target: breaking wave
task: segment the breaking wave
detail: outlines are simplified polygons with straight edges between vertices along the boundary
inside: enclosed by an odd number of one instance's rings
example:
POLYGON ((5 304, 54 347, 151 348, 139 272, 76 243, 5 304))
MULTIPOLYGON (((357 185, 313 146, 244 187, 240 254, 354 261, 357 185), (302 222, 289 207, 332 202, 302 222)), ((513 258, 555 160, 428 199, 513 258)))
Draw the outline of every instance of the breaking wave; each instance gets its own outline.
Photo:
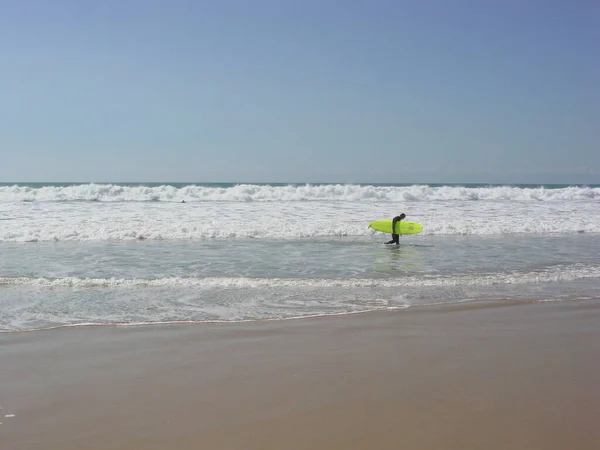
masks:
POLYGON ((112 184, 80 184, 82 185, 33 187, 27 186, 0 186, 0 203, 13 202, 53 202, 76 201, 125 202, 195 202, 212 201, 235 202, 320 201, 376 202, 381 201, 389 202, 448 201, 484 201, 489 200, 504 201, 559 201, 600 200, 600 188, 575 186, 560 188, 498 186, 482 187, 436 186, 422 185, 400 186, 348 185, 339 184, 305 185, 271 185, 243 184, 223 187, 195 185, 179 186, 168 185, 154 186, 131 186, 112 184))

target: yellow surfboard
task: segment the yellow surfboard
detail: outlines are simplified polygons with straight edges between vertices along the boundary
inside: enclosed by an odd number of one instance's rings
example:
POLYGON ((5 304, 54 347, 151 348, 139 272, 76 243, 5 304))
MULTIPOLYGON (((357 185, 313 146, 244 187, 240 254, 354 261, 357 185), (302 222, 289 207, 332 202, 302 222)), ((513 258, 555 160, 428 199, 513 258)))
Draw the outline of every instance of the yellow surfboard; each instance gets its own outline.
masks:
MULTIPOLYGON (((401 221, 396 223, 395 234, 417 234, 423 231, 423 225, 419 223, 405 221, 401 221)), ((392 220, 382 220, 380 221, 376 221, 369 224, 369 228, 382 232, 392 234, 392 220)))

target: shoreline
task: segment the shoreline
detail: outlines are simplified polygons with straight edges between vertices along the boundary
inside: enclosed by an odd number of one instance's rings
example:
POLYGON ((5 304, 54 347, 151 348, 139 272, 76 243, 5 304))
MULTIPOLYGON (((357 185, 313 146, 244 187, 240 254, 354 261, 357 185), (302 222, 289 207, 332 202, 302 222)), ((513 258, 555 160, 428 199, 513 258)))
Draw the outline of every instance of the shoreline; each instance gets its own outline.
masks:
POLYGON ((274 318, 247 319, 241 320, 182 320, 130 323, 126 322, 106 323, 80 323, 59 325, 36 329, 14 330, 6 330, 0 329, 0 336, 27 333, 39 333, 83 329, 106 328, 144 328, 214 326, 233 326, 247 324, 263 324, 283 322, 291 322, 307 320, 324 320, 348 316, 376 314, 394 314, 404 311, 424 310, 430 313, 449 312, 455 310, 489 308, 524 305, 553 303, 560 304, 573 304, 581 302, 594 302, 600 300, 600 297, 589 297, 564 299, 550 299, 546 300, 532 299, 527 300, 498 297, 486 299, 472 299, 424 304, 410 305, 360 311, 354 311, 274 318))
POLYGON ((433 448, 593 449, 600 440, 600 390, 596 389, 600 371, 597 355, 600 348, 600 302, 592 300, 541 303, 505 302, 453 305, 279 321, 177 325, 73 327, 70 332, 44 331, 0 334, 0 401, 2 418, 0 438, 8 450, 61 449, 196 449, 296 449, 433 448))

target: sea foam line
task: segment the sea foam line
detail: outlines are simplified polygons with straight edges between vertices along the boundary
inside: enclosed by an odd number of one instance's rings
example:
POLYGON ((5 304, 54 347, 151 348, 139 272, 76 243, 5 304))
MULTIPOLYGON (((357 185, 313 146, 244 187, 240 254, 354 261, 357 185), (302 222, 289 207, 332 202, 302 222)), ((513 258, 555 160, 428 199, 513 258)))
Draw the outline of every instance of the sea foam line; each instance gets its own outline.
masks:
POLYGON ((539 283, 569 281, 590 278, 600 278, 600 267, 591 266, 572 265, 541 271, 483 274, 466 274, 450 276, 413 276, 390 279, 349 278, 339 279, 307 278, 271 278, 225 277, 187 278, 183 277, 147 278, 88 278, 70 277, 54 278, 4 277, 0 278, 0 285, 11 286, 30 286, 42 288, 72 287, 76 288, 123 287, 195 287, 218 288, 358 288, 377 287, 381 288, 404 287, 466 286, 481 285, 539 283))

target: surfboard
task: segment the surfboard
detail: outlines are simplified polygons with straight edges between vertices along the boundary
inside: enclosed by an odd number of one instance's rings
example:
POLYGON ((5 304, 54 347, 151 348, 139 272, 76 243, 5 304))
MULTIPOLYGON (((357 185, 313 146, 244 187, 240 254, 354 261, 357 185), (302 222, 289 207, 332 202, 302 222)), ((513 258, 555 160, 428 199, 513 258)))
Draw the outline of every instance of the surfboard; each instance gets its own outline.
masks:
MULTIPOLYGON (((423 231, 423 225, 419 223, 405 221, 401 221, 396 223, 395 230, 396 234, 417 234, 423 231)), ((392 220, 382 220, 380 221, 375 221, 369 224, 369 228, 382 232, 392 234, 392 220)))

